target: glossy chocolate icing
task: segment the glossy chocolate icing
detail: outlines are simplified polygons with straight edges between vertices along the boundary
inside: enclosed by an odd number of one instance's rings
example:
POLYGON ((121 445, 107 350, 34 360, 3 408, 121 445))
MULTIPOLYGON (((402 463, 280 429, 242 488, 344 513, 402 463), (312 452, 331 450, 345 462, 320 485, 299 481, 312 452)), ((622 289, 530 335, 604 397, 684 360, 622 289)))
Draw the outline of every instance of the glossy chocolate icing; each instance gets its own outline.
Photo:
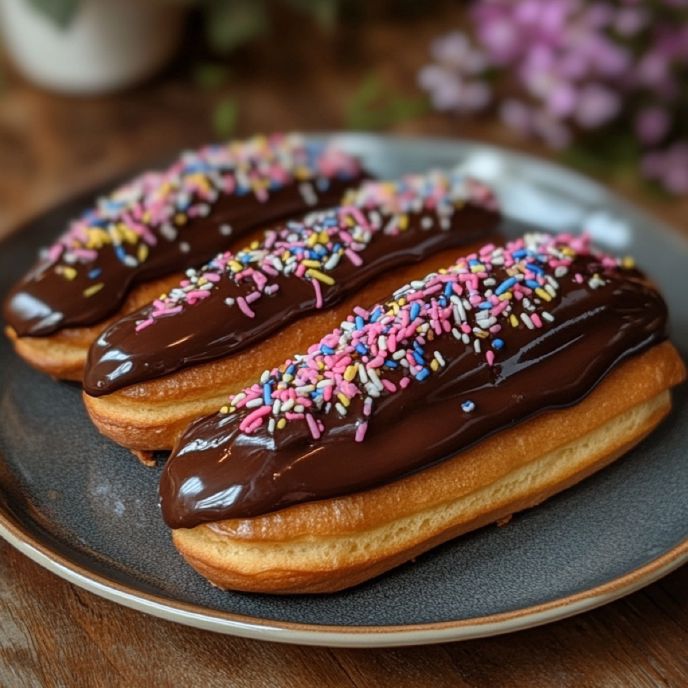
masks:
MULTIPOLYGON (((249 412, 244 408, 199 419, 186 431, 163 471, 160 490, 164 520, 174 529, 230 518, 252 517, 294 504, 365 490, 431 466, 471 444, 544 411, 573 405, 583 399, 615 365, 666 338, 666 307, 659 293, 635 270, 603 265, 599 256, 584 253, 575 257, 567 274, 558 278, 558 294, 546 305, 551 321, 532 329, 519 320, 517 328, 506 325, 500 336, 501 347, 492 365, 471 346, 445 332, 427 343, 429 357, 437 350, 447 364, 421 383, 414 379, 405 389, 376 398, 365 440, 355 441, 356 430, 365 418, 361 397, 353 398, 346 416, 313 411, 314 418, 323 419, 319 440, 315 441, 306 421, 289 421, 282 430, 270 432, 266 424, 245 432, 239 426, 249 412)), ((384 377, 398 383, 402 373, 390 369, 384 377)), ((501 268, 495 268, 493 276, 498 284, 506 276, 501 268)))
POLYGON ((187 153, 167 171, 143 175, 99 202, 95 209, 86 212, 11 291, 4 304, 4 318, 19 336, 48 336, 64 328, 94 325, 116 312, 134 285, 205 262, 242 234, 261 225, 302 213, 311 208, 327 207, 336 203, 345 191, 367 177, 354 158, 332 147, 306 142, 298 135, 277 135, 203 149, 197 153, 187 153), (174 215, 164 222, 147 219, 144 210, 149 207, 157 213, 171 197, 174 215), (129 234, 131 241, 118 231, 121 221, 141 234, 129 234), (174 196, 165 197, 159 190, 174 186, 174 196), (83 251, 75 257, 69 246, 76 246, 83 251), (89 236, 90 244, 85 250, 81 238, 89 236), (199 173, 207 176, 197 183, 199 173), (101 233, 105 240, 101 242, 96 233, 101 233))
MULTIPOLYGON (((192 305, 183 304, 181 312, 157 318, 151 326, 137 332, 137 325, 148 318, 154 307, 149 306, 124 317, 105 330, 92 346, 84 377, 84 391, 95 396, 110 393, 122 387, 170 373, 187 366, 232 354, 261 340, 288 324, 319 309, 332 306, 387 270, 418 261, 438 251, 467 244, 484 238, 495 229, 500 219, 489 189, 469 180, 475 200, 467 202, 457 194, 449 213, 440 217, 434 207, 403 215, 408 224, 402 233, 390 234, 383 229, 403 214, 392 212, 382 203, 362 208, 356 215, 371 231, 372 239, 356 253, 361 262, 358 266, 345 257, 329 272, 334 284, 320 283, 321 303, 317 303, 312 283, 291 273, 265 277, 277 291, 251 304, 256 316, 250 319, 235 305, 228 307, 226 299, 235 300, 256 290, 251 278, 239 280, 224 274, 210 291, 210 296, 192 305)), ((322 214, 306 226, 319 227, 334 217, 354 220, 345 208, 322 214)), ((430 180, 446 183, 449 178, 440 173, 417 178, 426 188, 430 180)), ((391 186, 386 182, 369 182, 365 188, 391 186)), ((443 198, 448 201, 450 194, 446 193, 443 198)), ((296 230, 292 236, 301 237, 296 230)))

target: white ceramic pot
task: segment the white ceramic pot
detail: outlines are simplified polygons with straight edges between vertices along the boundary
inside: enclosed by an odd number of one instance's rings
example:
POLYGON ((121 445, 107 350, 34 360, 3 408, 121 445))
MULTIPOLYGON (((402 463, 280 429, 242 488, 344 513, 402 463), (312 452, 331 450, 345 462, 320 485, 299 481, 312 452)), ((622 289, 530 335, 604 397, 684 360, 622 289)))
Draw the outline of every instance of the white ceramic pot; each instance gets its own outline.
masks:
POLYGON ((93 94, 114 91, 135 83, 151 75, 165 63, 175 50, 183 27, 184 9, 177 3, 152 0, 82 0, 77 14, 67 28, 61 28, 33 7, 29 0, 0 0, 0 18, 5 46, 19 70, 33 82, 48 89, 71 94, 93 94))

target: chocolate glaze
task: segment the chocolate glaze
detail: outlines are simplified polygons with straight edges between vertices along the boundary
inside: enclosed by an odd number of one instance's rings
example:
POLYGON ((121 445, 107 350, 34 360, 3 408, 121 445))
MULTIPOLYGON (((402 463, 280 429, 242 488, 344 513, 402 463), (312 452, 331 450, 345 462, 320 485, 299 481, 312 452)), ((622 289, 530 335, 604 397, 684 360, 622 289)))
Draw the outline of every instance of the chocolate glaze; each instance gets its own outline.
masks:
POLYGON ((19 336, 47 336, 69 327, 89 326, 98 323, 118 310, 128 293, 136 284, 163 276, 206 261, 226 247, 228 243, 251 229, 317 208, 329 207, 336 203, 345 191, 370 176, 362 171, 354 175, 345 174, 329 178, 316 175, 306 180, 318 188, 311 198, 304 197, 299 188, 302 182, 293 180, 270 192, 267 200, 261 202, 253 193, 220 195, 208 216, 189 219, 179 230, 176 239, 172 241, 160 234, 159 228, 150 227, 158 240, 146 260, 133 268, 123 264, 116 254, 114 244, 99 248, 97 260, 88 263, 88 269, 79 269, 74 279, 68 281, 54 270, 63 260, 41 259, 10 292, 4 304, 3 313, 5 319, 19 336), (94 278, 89 276, 90 269, 98 269, 97 283, 103 285, 97 293, 85 298, 83 292, 94 285, 94 278), (222 232, 223 226, 231 226, 231 237, 222 232))
MULTIPOLYGON (((173 316, 159 318, 152 327, 136 332, 136 323, 146 319, 153 308, 149 306, 117 320, 93 343, 84 375, 84 390, 94 396, 107 394, 134 383, 158 377, 188 366, 232 354, 261 340, 288 324, 317 310, 313 288, 308 282, 293 275, 281 275, 274 280, 280 287, 276 294, 262 299, 255 304, 255 318, 249 319, 236 307, 228 308, 224 299, 245 295, 254 288, 252 281, 238 283, 226 278, 211 292, 211 296, 173 316)), ((438 220, 428 229, 421 227, 422 218, 434 218, 433 212, 410 214, 408 230, 395 236, 377 233, 367 247, 359 254, 363 262, 359 267, 343 259, 331 273, 336 282, 332 285, 322 284, 322 308, 331 307, 382 273, 423 259, 439 251, 483 239, 497 227, 501 217, 497 211, 471 202, 454 211, 449 228, 442 229, 438 220)), ((390 216, 381 215, 383 226, 390 216)))
POLYGON ((238 428, 246 410, 200 418, 186 431, 165 467, 160 485, 161 505, 165 521, 173 528, 192 527, 205 522, 259 515, 302 502, 332 497, 371 488, 430 466, 484 438, 546 410, 578 404, 617 364, 666 338, 666 306, 660 295, 637 271, 604 270, 594 256, 578 256, 571 268, 587 277, 579 284, 568 276, 560 280, 561 290, 555 302, 547 305, 555 321, 542 329, 514 328, 503 334, 506 344, 494 366, 488 366, 484 357, 450 336, 442 336, 431 342, 433 350, 439 350, 448 364, 429 379, 378 399, 363 443, 354 441, 355 427, 363 419, 360 398, 353 399, 347 417, 328 416, 326 428, 319 440, 314 443, 305 422, 290 422, 282 432, 272 436, 263 426, 248 435, 238 428), (607 282, 602 286, 591 287, 586 278, 599 271, 607 282), (468 399, 476 405, 473 412, 462 411, 461 404, 468 399))

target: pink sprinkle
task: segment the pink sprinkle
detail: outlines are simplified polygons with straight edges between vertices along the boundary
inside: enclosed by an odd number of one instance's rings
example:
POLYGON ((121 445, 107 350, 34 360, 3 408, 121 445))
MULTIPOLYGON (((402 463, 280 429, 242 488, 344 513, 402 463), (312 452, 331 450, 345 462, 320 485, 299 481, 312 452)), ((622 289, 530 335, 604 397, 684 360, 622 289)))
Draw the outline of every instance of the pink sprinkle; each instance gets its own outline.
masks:
POLYGON ((306 414, 305 417, 311 433, 313 439, 317 440, 321 435, 320 430, 319 430, 316 422, 311 414, 306 414))
POLYGON ((405 389, 410 383, 411 381, 409 377, 405 376, 399 380, 399 386, 401 389, 405 389))
POLYGON ((208 290, 199 289, 197 290, 192 290, 186 294, 187 299, 192 299, 196 300, 199 299, 203 299, 211 295, 208 290))
POLYGON ((142 321, 138 323, 137 324, 135 328, 135 332, 139 332, 144 329, 148 327, 154 323, 154 319, 153 318, 149 318, 147 319, 142 321))
POLYGON ((219 274, 211 272, 205 272, 204 277, 210 282, 216 283, 220 281, 221 277, 219 274))
POLYGON ((249 306, 246 301, 243 297, 239 296, 236 301, 239 308, 247 317, 251 318, 255 318, 255 313, 249 306))
POLYGON ((485 357, 489 366, 492 366, 494 362, 495 356, 493 351, 489 350, 485 353, 485 357))
POLYGON ((367 429, 368 425, 367 420, 358 425, 355 435, 355 442, 363 442, 367 429))
POLYGON ((358 267, 358 266, 362 265, 363 262, 359 255, 350 249, 348 247, 345 251, 345 254, 352 264, 358 267))
POLYGON ((323 307, 323 303, 322 292, 321 288, 320 283, 317 279, 311 280, 315 294, 315 307, 319 309, 323 307))
POLYGON ((536 327, 541 328, 543 325, 541 320, 538 314, 536 313, 531 313, 530 316, 531 320, 536 327))
POLYGON ((254 410, 245 417, 240 424, 240 428, 242 432, 245 432, 247 427, 251 426, 258 420, 269 414, 271 411, 271 406, 265 405, 254 410))

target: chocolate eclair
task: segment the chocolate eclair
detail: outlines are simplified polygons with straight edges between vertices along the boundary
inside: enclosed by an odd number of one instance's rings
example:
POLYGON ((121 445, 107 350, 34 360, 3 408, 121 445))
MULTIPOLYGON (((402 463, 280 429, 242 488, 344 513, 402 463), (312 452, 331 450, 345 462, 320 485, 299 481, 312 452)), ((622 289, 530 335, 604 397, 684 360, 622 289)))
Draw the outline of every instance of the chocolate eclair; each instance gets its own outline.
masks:
POLYGON ((345 299, 376 300, 394 285, 446 263, 455 256, 454 249, 482 239, 495 230, 501 219, 491 189, 459 172, 433 172, 392 182, 368 181, 345 195, 340 206, 265 231, 262 236, 240 251, 221 253, 200 270, 189 270, 181 283, 153 303, 114 322, 97 338, 90 351, 84 377, 85 405, 98 428, 110 438, 138 452, 171 448, 190 420, 215 410, 220 400, 248 383, 266 366, 278 365, 286 351, 297 349, 335 326, 353 305, 345 299))
POLYGON ((491 245, 394 292, 388 299, 371 307, 356 307, 335 330, 230 397, 218 413, 195 421, 184 433, 163 470, 160 487, 162 512, 179 550, 193 567, 219 587, 274 593, 331 592, 365 581, 444 541, 538 503, 616 459, 651 431, 671 409, 670 388, 685 379, 685 366, 667 338, 667 308, 660 294, 628 259, 620 260, 593 250, 586 236, 533 234, 499 248, 491 245))
POLYGON ((74 222, 20 282, 12 289, 4 305, 4 315, 17 352, 34 366, 57 377, 80 380, 88 347, 110 318, 142 306, 168 287, 164 277, 192 266, 198 266, 252 230, 312 209, 335 205, 346 190, 368 176, 357 159, 334 145, 315 143, 297 134, 277 134, 210 146, 184 154, 165 171, 145 173, 101 199, 74 222))

